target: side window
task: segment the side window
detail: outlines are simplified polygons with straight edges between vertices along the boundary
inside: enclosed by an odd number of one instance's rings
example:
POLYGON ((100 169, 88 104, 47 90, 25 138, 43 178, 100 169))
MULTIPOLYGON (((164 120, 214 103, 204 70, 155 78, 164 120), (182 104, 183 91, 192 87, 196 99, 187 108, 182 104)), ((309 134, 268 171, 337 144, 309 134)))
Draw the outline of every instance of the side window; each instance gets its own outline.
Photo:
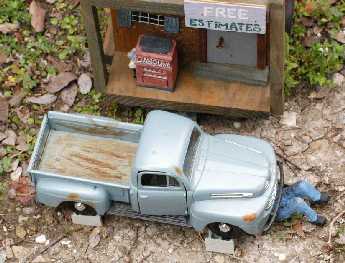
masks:
POLYGON ((170 176, 168 176, 169 180, 168 179, 169 183, 169 186, 172 187, 180 187, 180 185, 178 181, 174 178, 170 176))
POLYGON ((167 187, 167 178, 165 175, 153 174, 143 174, 141 177, 141 185, 143 186, 160 187, 167 187))

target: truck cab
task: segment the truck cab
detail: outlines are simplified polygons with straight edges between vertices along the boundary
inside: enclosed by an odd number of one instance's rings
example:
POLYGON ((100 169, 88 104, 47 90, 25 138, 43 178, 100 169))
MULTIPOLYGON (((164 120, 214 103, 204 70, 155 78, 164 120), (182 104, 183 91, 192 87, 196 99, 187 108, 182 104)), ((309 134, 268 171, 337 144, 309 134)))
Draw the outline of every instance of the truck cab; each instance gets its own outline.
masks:
POLYGON ((277 200, 278 185, 281 178, 279 169, 274 151, 271 145, 265 141, 252 137, 225 134, 221 134, 213 136, 206 133, 192 120, 174 114, 158 111, 149 114, 144 126, 134 164, 131 183, 131 202, 134 209, 143 214, 156 215, 186 216, 191 224, 196 228, 200 230, 212 224, 228 224, 242 229, 251 234, 263 232, 272 214, 273 207, 277 200))

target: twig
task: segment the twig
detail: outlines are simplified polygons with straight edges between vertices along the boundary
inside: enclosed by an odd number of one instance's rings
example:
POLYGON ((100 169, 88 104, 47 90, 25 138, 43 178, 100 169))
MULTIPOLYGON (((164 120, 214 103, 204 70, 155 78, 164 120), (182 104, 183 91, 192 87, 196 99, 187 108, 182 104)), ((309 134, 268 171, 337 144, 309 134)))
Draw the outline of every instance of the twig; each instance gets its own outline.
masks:
POLYGON ((291 167, 289 165, 291 165, 299 171, 302 171, 303 169, 293 162, 288 159, 285 155, 277 152, 278 157, 282 159, 287 163, 290 168, 291 170, 291 167))
POLYGON ((345 210, 342 211, 334 217, 329 226, 329 233, 327 245, 331 248, 332 248, 332 234, 334 227, 335 222, 341 217, 345 214, 345 210))
POLYGON ((53 241, 46 246, 45 246, 37 251, 35 251, 26 257, 23 262, 30 262, 32 261, 40 255, 47 251, 48 249, 52 247, 64 238, 67 236, 64 234, 63 234, 53 241))

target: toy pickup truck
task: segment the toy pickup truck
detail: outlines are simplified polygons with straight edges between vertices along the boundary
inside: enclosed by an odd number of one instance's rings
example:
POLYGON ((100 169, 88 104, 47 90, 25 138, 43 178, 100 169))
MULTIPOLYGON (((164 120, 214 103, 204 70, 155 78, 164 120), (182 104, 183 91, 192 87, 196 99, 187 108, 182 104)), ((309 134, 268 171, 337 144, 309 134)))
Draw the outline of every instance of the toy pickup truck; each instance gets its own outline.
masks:
POLYGON ((198 124, 184 116, 162 111, 152 111, 148 115, 144 125, 119 122, 108 118, 55 112, 50 112, 44 117, 29 167, 29 172, 36 189, 36 198, 38 202, 51 207, 58 207, 62 205, 70 205, 75 212, 102 215, 110 214, 191 227, 198 231, 208 228, 214 233, 225 238, 230 238, 234 232, 240 229, 249 234, 260 234, 267 230, 274 220, 280 199, 283 182, 283 174, 272 146, 265 141, 251 137, 227 134, 210 135, 202 131, 198 124))

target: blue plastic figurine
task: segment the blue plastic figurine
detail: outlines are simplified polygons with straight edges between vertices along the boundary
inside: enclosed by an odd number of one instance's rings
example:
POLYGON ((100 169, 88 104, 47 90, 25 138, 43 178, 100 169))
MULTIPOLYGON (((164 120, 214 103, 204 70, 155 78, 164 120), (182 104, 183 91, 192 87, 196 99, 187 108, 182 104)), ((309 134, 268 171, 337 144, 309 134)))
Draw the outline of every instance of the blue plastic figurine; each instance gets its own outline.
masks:
POLYGON ((277 220, 282 221, 288 219, 295 214, 302 214, 307 217, 308 221, 313 224, 320 226, 324 226, 327 222, 327 219, 323 216, 318 214, 308 205, 304 199, 307 199, 311 205, 316 204, 327 204, 330 198, 328 194, 324 192, 320 192, 312 185, 306 181, 300 181, 292 185, 284 187, 280 204, 277 214, 277 220))

